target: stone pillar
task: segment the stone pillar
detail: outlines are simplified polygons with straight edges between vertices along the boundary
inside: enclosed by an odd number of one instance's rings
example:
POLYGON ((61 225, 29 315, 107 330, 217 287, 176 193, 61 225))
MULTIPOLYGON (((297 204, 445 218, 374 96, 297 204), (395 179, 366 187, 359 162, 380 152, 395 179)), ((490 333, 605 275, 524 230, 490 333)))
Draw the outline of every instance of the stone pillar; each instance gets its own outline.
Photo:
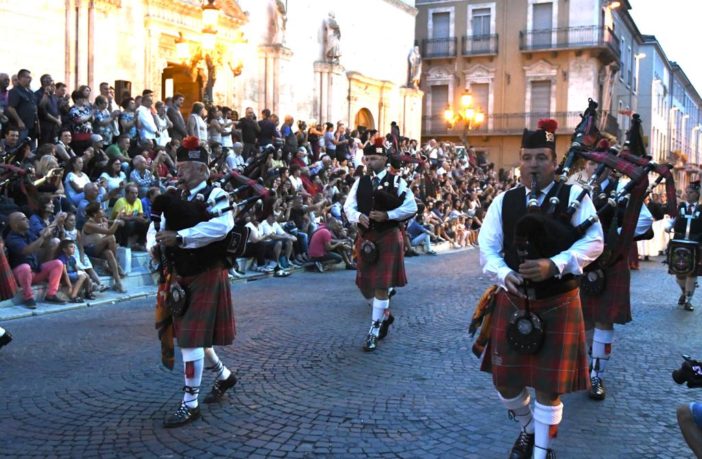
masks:
MULTIPOLYGON (((345 112, 344 96, 348 90, 348 81, 345 76, 344 69, 341 65, 327 62, 315 62, 314 66, 315 78, 315 108, 314 115, 319 123, 323 123, 328 121, 334 123, 340 120, 345 112)), ((347 120, 347 124, 353 121, 347 120)))
POLYGON ((423 91, 409 87, 403 87, 399 89, 402 103, 400 119, 398 122, 403 136, 420 141, 421 135, 422 123, 423 91))
POLYGON ((272 113, 278 113, 282 118, 282 114, 279 113, 281 106, 281 93, 289 97, 289 91, 284 91, 282 85, 283 79, 281 75, 286 65, 290 60, 293 54, 292 50, 278 44, 274 45, 264 45, 259 47, 259 56, 261 63, 261 73, 262 77, 259 81, 259 93, 262 97, 259 99, 262 103, 261 107, 270 109, 272 113))

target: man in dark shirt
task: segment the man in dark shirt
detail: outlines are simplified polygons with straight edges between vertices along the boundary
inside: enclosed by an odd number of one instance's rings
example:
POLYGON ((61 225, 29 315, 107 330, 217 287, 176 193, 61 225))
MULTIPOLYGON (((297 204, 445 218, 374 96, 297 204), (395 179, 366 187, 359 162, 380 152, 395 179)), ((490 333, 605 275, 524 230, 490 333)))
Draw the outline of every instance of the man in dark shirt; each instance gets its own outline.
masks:
POLYGON ((276 128, 275 124, 271 119, 271 113, 269 109, 264 109, 262 112, 263 119, 258 122, 260 130, 258 134, 258 142, 260 147, 264 147, 268 145, 273 143, 273 139, 276 135, 276 128))
POLYGON ((243 144, 243 148, 242 157, 246 160, 250 157, 255 155, 257 151, 256 146, 257 137, 261 130, 260 126, 256 121, 255 113, 252 107, 247 107, 245 111, 245 117, 238 121, 237 128, 241 131, 241 135, 243 144))
POLYGON ((30 89, 30 84, 32 79, 30 70, 23 69, 18 72, 18 84, 9 91, 7 112, 11 123, 18 127, 20 134, 20 142, 30 136, 36 137, 37 106, 34 93, 30 89))
POLYGON ((40 77, 41 88, 34 93, 37 106, 40 132, 39 144, 52 143, 56 143, 58 139, 58 135, 61 124, 61 120, 58 103, 58 98, 54 95, 55 89, 54 82, 50 74, 45 74, 40 77))
POLYGON ((5 240, 9 255, 9 262, 17 282, 22 290, 24 303, 27 308, 36 309, 36 303, 31 286, 48 279, 48 286, 45 301, 58 304, 66 303, 56 296, 63 271, 63 263, 59 260, 52 260, 39 265, 37 254, 46 238, 50 237, 55 228, 51 225, 47 227, 38 235, 31 234, 29 230, 29 222, 26 216, 20 212, 15 212, 9 215, 9 225, 11 230, 5 240))
POLYGON ((170 138, 181 140, 187 136, 187 131, 185 122, 181 112, 181 108, 184 101, 184 96, 181 94, 175 94, 173 97, 173 102, 167 109, 166 115, 171 121, 173 126, 169 131, 170 138))

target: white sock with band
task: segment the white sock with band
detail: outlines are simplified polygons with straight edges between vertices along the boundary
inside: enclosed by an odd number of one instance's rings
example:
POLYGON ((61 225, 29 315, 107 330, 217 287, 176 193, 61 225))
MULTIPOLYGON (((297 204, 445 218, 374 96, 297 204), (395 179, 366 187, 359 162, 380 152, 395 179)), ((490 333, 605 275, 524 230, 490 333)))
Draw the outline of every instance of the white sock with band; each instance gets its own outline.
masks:
POLYGON ((371 332, 377 337, 379 333, 379 328, 373 325, 377 322, 381 322, 384 318, 385 314, 385 310, 389 307, 389 300, 382 300, 375 298, 373 301, 371 332))
POLYGON ((205 360, 207 365, 206 369, 213 373, 215 376, 216 380, 224 380, 228 379, 232 372, 225 366, 223 364, 212 347, 204 349, 205 355, 205 360))
POLYGON ((204 359, 205 355, 204 348, 181 348, 184 365, 184 376, 186 389, 183 396, 183 403, 190 408, 196 408, 198 405, 198 398, 201 382, 204 364, 204 359))
POLYGON ((522 392, 517 397, 510 399, 505 399, 498 391, 498 395, 505 408, 509 411, 511 416, 520 423, 522 429, 528 433, 534 433, 535 428, 533 420, 533 414, 530 405, 531 399, 528 391, 525 387, 522 392))
POLYGON ((533 454, 533 459, 546 459, 547 454, 553 440, 557 436, 558 426, 562 420, 563 410, 563 403, 553 406, 543 405, 536 401, 534 410, 535 432, 535 446, 533 454))
POLYGON ((592 355, 592 364, 591 377, 602 377, 611 354, 611 350, 614 330, 606 330, 595 328, 593 336, 592 355))

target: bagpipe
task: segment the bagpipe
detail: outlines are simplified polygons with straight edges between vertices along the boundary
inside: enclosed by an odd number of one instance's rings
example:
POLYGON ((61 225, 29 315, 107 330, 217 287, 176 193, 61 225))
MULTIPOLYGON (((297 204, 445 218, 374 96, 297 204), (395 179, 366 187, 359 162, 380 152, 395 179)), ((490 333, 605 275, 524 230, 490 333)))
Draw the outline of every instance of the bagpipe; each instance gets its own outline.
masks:
MULTIPOLYGON (((172 188, 157 197, 153 203, 150 217, 157 232, 161 230, 162 216, 165 216, 169 230, 176 231, 188 228, 236 210, 241 213, 269 196, 269 191, 257 181, 248 178, 234 170, 207 187, 207 196, 201 193, 191 200, 183 199, 178 189, 172 188), (232 190, 214 198, 209 197, 214 188, 223 187, 230 185, 238 185, 232 190), (231 204, 221 209, 210 210, 224 200, 231 204), (249 192, 249 197, 236 200, 237 195, 249 192)), ((250 231, 242 219, 235 219, 233 228, 223 240, 213 243, 215 255, 222 258, 226 267, 232 267, 237 259, 245 253, 250 231)), ((167 275, 175 269, 181 275, 191 271, 201 262, 209 262, 213 260, 200 260, 201 257, 193 256, 191 260, 179 263, 179 254, 189 251, 176 248, 163 247, 158 244, 156 253, 159 263, 157 269, 160 275, 159 282, 164 283, 167 275)))

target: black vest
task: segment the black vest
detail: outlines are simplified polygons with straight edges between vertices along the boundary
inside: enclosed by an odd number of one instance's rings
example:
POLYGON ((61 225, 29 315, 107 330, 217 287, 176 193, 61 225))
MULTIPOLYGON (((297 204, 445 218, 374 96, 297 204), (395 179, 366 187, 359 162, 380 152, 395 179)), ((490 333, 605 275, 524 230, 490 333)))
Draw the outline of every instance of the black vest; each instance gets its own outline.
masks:
MULTIPOLYGON (((387 172, 376 189, 373 189, 372 179, 370 175, 365 175, 360 178, 356 194, 358 211, 365 215, 369 215, 370 211, 374 210, 386 212, 397 208, 401 206, 404 200, 404 195, 398 196, 398 190, 395 186, 395 175, 387 172)), ((394 220, 388 220, 384 222, 377 222, 370 220, 370 229, 375 231, 380 232, 399 226, 399 222, 394 220)))
MULTIPOLYGON (((526 200, 526 188, 522 186, 506 191, 502 203, 503 254, 506 264, 516 273, 519 269, 519 259, 515 242, 515 230, 518 220, 527 213, 526 200)), ((530 286, 539 291, 561 290, 557 285, 565 282, 573 283, 574 275, 567 274, 559 278, 552 278, 542 282, 531 282, 530 286)), ((565 212, 569 204, 571 185, 563 185, 558 196, 559 203, 556 209, 556 215, 560 215, 565 212)), ((549 199, 554 196, 557 187, 554 183, 542 202, 541 207, 544 212, 549 205, 549 199)), ((574 285, 565 289, 576 288, 577 282, 574 285)))
POLYGON ((622 226, 624 213, 628 204, 628 200, 622 200, 617 203, 617 207, 613 208, 607 205, 609 198, 615 192, 619 182, 610 178, 606 186, 599 195, 605 195, 604 199, 597 196, 593 198, 593 204, 598 212, 598 216, 600 220, 603 229, 604 241, 606 246, 616 244, 618 238, 618 234, 616 230, 622 226), (607 206, 604 212, 600 209, 607 206), (616 223, 613 221, 616 217, 616 223))
MULTIPOLYGON (((171 247, 167 249, 167 256, 174 266, 176 273, 182 276, 192 276, 208 270, 219 264, 224 264, 227 245, 227 238, 226 238, 195 249, 185 249, 178 247, 171 247)), ((194 226, 201 222, 209 220, 206 203, 214 187, 209 186, 197 193, 205 199, 200 201, 197 197, 190 201, 182 199, 174 206, 176 211, 180 206, 181 210, 174 215, 171 211, 166 217, 166 229, 176 231, 194 226)))
MULTIPOLYGON (((686 229, 688 220, 686 217, 690 215, 687 208, 687 202, 679 203, 678 210, 678 215, 675 220, 674 231, 674 239, 685 239, 686 229)), ((690 229, 689 240, 700 242, 702 242, 702 207, 698 204, 696 204, 692 213, 693 218, 690 223, 690 229)))

